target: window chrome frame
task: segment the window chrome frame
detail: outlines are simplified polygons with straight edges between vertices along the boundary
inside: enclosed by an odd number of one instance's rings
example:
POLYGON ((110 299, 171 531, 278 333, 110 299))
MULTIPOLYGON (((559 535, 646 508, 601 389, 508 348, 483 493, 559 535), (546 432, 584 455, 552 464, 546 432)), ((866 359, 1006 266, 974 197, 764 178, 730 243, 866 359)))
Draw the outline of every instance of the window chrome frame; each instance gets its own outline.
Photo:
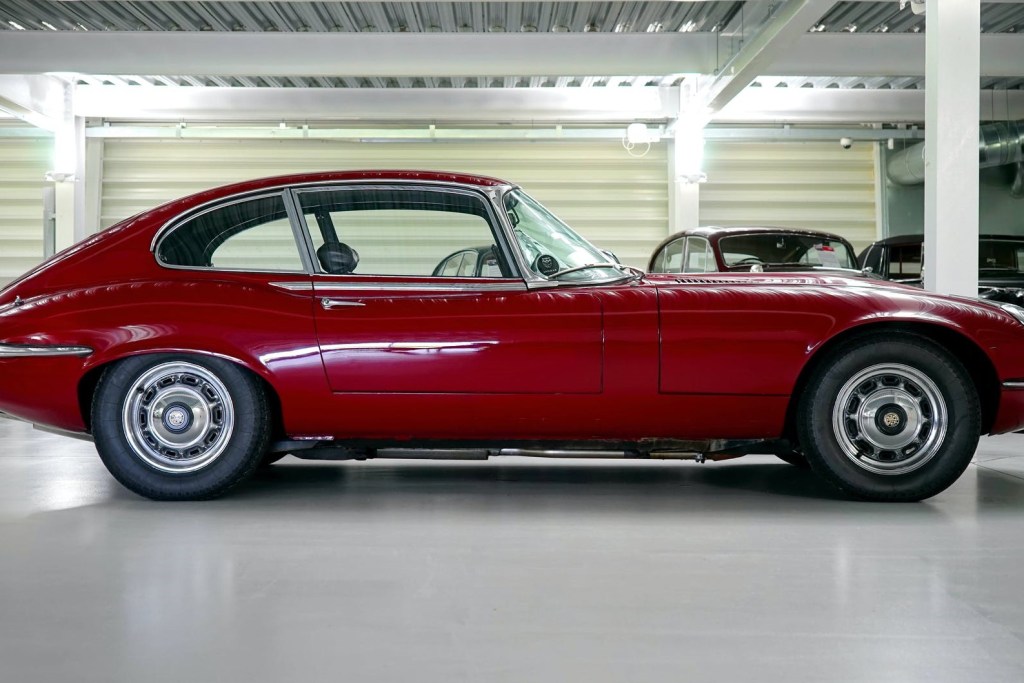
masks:
MULTIPOLYGON (((520 185, 509 184, 500 186, 492 199, 497 214, 511 246, 510 250, 513 254, 528 289, 542 289, 572 287, 608 286, 629 282, 623 278, 613 278, 605 280, 589 281, 562 281, 549 279, 533 271, 523 254, 518 241, 515 237, 514 228, 508 215, 504 208, 504 198, 513 191, 523 191, 520 185)), ((584 237, 580 236, 596 250, 601 251, 584 237)))
POLYGON ((308 255, 301 245, 296 228, 294 215, 295 207, 291 205, 287 187, 275 190, 264 190, 236 195, 205 203, 186 212, 165 223, 155 235, 151 244, 151 253, 158 266, 172 270, 231 273, 309 275, 308 255), (176 231, 199 217, 236 204, 280 196, 292 230, 294 245, 302 268, 298 270, 282 269, 230 268, 211 266, 188 266, 167 263, 160 258, 159 250, 164 240, 176 231))
MULTIPOLYGON (((160 267, 175 270, 248 274, 323 275, 347 277, 325 273, 319 268, 308 227, 297 196, 302 191, 350 188, 429 188, 475 195, 483 199, 488 208, 492 220, 490 226, 496 238, 496 246, 502 250, 513 273, 509 278, 475 278, 487 282, 473 283, 440 283, 429 288, 439 291, 516 291, 572 287, 604 286, 624 283, 618 279, 583 282, 550 280, 533 271, 525 260, 504 207, 504 198, 510 192, 523 189, 518 184, 484 185, 436 180, 413 180, 406 178, 383 177, 332 181, 285 182, 210 200, 193 207, 169 219, 156 231, 150 245, 151 255, 160 267), (157 256, 158 247, 166 235, 190 219, 218 208, 243 201, 282 194, 292 223, 305 271, 287 271, 178 266, 163 263, 157 256)), ((337 285, 339 290, 350 289, 354 291, 427 289, 425 283, 382 283, 360 282, 345 286, 337 285)), ((438 280, 449 279, 441 276, 405 276, 368 275, 364 277, 414 277, 438 280)), ((324 289, 326 285, 321 282, 316 289, 324 289)))
MULTIPOLYGON (((501 217, 494 204, 494 186, 482 188, 478 186, 437 182, 360 180, 333 183, 325 182, 306 184, 289 188, 294 204, 304 243, 311 257, 312 274, 340 278, 428 278, 436 280, 450 280, 451 276, 367 273, 333 274, 324 271, 315 257, 311 231, 302 208, 300 194, 312 192, 327 192, 341 190, 366 190, 381 189, 414 191, 431 190, 463 195, 479 199, 487 212, 486 222, 498 249, 507 255, 512 253, 501 217)), ((509 290, 507 283, 522 283, 524 272, 516 260, 506 259, 513 273, 510 277, 486 278, 478 276, 464 276, 468 279, 485 280, 479 286, 474 283, 453 283, 436 289, 447 291, 464 289, 482 291, 500 289, 485 286, 492 282, 502 285, 501 290, 509 290)), ((376 283, 360 282, 353 284, 374 286, 360 287, 347 286, 342 289, 405 289, 410 288, 429 289, 433 286, 411 282, 407 288, 404 283, 376 283), (394 287, 388 285, 403 285, 394 287)), ((324 289, 323 285, 318 285, 317 289, 324 289)))

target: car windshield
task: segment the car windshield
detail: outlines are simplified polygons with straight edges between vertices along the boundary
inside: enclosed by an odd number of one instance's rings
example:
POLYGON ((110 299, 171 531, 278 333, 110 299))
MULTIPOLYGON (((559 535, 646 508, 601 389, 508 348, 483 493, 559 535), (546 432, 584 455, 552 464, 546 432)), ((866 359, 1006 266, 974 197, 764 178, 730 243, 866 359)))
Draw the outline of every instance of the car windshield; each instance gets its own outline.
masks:
POLYGON ((1024 267, 1024 243, 1011 241, 982 239, 979 244, 979 268, 983 271, 1008 271, 1021 272, 1024 267))
POLYGON ((853 269, 857 267, 856 258, 844 242, 819 236, 784 233, 780 232, 737 235, 724 237, 719 240, 719 248, 726 266, 746 266, 755 264, 813 266, 853 269))
POLYGON ((617 265, 614 260, 585 240, 540 204, 520 190, 514 190, 505 195, 504 206, 519 245, 530 268, 540 275, 562 280, 584 281, 617 279, 632 275, 628 269, 617 265), (578 268, 572 272, 562 272, 578 268))

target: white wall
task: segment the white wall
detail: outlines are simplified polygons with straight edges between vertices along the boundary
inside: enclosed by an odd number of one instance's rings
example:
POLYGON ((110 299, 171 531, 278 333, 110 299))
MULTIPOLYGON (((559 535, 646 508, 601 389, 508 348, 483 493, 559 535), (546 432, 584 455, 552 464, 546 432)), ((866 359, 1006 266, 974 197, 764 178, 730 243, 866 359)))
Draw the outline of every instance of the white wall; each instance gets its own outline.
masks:
POLYGON ((44 179, 44 175, 52 166, 52 138, 34 138, 0 137, 0 286, 13 279, 40 262, 43 256, 43 189, 49 184, 44 179))

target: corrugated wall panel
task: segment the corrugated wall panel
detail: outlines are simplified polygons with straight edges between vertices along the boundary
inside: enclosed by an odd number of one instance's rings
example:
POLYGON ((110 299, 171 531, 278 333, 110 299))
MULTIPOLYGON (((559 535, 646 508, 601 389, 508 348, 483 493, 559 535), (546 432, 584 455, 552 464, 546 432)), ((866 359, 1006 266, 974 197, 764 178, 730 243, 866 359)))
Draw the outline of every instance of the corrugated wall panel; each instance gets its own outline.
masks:
POLYGON ((705 166, 709 180, 700 189, 700 222, 704 225, 772 225, 824 230, 846 237, 859 250, 876 239, 875 187, 873 150, 871 145, 859 144, 846 151, 835 142, 786 142, 782 143, 750 142, 708 142, 705 152, 705 166))
POLYGON ((107 139, 104 150, 101 226, 106 227, 121 219, 171 199, 211 187, 240 180, 278 174, 310 171, 385 168, 435 169, 492 175, 518 183, 596 245, 615 252, 628 264, 644 267, 652 249, 666 235, 668 216, 666 146, 657 144, 642 158, 630 157, 618 141, 417 143, 360 143, 318 140, 285 140, 107 139))
POLYGON ((43 189, 47 184, 43 176, 51 166, 52 140, 47 138, 0 138, 0 286, 8 282, 42 261, 43 257, 43 189))

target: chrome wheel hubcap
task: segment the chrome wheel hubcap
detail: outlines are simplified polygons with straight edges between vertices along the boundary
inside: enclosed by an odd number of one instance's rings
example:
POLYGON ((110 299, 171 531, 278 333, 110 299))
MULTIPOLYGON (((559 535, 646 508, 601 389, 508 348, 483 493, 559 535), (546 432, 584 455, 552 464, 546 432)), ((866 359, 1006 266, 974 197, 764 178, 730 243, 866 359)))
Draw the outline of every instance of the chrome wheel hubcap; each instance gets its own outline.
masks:
POLYGON ((210 371, 196 364, 185 362, 172 362, 159 365, 149 370, 136 380, 127 393, 122 412, 124 433, 134 452, 149 465, 164 472, 177 473, 193 472, 209 465, 223 453, 229 443, 234 421, 233 404, 226 386, 210 371))
POLYGON ((845 455, 858 466, 873 473, 889 475, 905 474, 920 468, 935 455, 943 442, 948 423, 946 402, 936 384, 926 375, 915 368, 900 364, 880 364, 864 369, 849 380, 840 390, 832 411, 833 431, 845 455))

